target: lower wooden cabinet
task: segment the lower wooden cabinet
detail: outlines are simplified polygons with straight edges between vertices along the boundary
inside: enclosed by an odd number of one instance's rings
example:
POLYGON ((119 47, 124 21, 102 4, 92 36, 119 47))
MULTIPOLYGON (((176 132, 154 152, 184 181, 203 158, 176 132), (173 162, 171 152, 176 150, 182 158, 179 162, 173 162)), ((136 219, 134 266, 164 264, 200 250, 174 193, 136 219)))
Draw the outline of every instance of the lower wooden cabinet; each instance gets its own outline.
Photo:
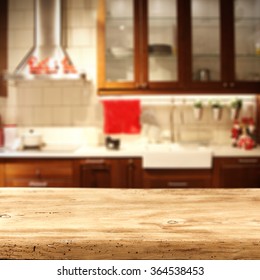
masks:
POLYGON ((0 161, 0 187, 79 187, 102 188, 210 188, 214 187, 227 188, 255 188, 260 187, 260 157, 223 157, 214 159, 214 164, 212 169, 142 169, 142 158, 130 158, 97 158, 75 159, 45 159, 41 158, 33 159, 4 159, 0 161))
POLYGON ((212 173, 211 169, 204 169, 206 170, 200 169, 196 170, 190 169, 179 169, 181 170, 175 169, 148 169, 144 171, 144 187, 147 188, 208 188, 212 187, 212 173))
POLYGON ((255 188, 260 187, 260 157, 252 157, 248 158, 244 157, 239 158, 239 157, 230 158, 229 156, 224 158, 214 158, 214 179, 213 181, 214 187, 233 188, 255 188))
POLYGON ((5 162, 5 186, 10 187, 71 187, 75 186, 74 167, 73 160, 36 159, 16 160, 12 159, 5 162))
POLYGON ((4 187, 4 163, 0 161, 0 187, 4 187))
POLYGON ((80 180, 79 184, 81 187, 106 188, 142 188, 142 162, 141 158, 90 158, 78 161, 79 179, 80 180))

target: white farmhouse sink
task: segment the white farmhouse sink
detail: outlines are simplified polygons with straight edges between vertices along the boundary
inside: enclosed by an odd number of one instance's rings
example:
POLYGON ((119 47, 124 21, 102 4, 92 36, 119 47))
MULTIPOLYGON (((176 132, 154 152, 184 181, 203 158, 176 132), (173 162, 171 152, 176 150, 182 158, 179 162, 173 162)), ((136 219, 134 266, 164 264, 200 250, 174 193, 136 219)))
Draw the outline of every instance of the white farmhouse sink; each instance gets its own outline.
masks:
POLYGON ((185 168, 189 168, 193 169, 198 168, 212 168, 212 150, 207 147, 193 145, 189 145, 167 144, 158 144, 156 145, 148 145, 144 154, 143 155, 143 167, 147 169, 152 168, 185 168))

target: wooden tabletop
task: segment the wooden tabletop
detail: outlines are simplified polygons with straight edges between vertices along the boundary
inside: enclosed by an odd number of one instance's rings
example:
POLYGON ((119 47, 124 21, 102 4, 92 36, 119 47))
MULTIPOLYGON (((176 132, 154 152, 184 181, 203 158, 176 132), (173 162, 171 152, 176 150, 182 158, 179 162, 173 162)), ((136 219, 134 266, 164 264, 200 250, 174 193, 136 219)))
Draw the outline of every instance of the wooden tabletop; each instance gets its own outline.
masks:
POLYGON ((0 259, 260 259, 260 189, 91 189, 57 189, 0 188, 0 259))

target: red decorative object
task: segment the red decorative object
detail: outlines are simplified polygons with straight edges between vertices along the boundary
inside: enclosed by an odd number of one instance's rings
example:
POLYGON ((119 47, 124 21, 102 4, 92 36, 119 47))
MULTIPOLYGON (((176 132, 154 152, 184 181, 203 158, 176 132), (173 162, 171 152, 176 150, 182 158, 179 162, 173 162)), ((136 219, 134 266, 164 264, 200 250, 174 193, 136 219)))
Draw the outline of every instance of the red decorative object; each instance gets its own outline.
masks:
POLYGON ((129 134, 136 134, 140 133, 141 129, 140 120, 140 112, 141 114, 140 101, 138 100, 103 100, 104 116, 104 133, 109 134, 118 134, 122 133, 129 134))
POLYGON ((239 148, 243 148, 247 150, 253 149, 255 147, 255 143, 253 139, 247 135, 242 135, 239 139, 237 145, 239 148))
POLYGON ((248 150, 252 149, 257 146, 256 141, 255 124, 253 118, 242 118, 241 123, 237 120, 235 120, 231 131, 232 143, 234 147, 242 148, 248 150))
POLYGON ((46 58, 38 62, 38 58, 34 56, 32 56, 28 61, 29 68, 30 74, 38 75, 45 74, 57 74, 61 71, 64 74, 73 74, 77 73, 76 69, 75 68, 66 57, 60 62, 60 66, 58 61, 52 58, 46 58))

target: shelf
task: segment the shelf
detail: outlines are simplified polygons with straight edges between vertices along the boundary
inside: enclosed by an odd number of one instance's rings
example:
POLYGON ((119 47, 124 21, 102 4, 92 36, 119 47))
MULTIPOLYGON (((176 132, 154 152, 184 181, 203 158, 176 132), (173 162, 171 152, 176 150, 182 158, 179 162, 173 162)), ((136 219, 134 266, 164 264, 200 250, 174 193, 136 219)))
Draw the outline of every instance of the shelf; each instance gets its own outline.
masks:
MULTIPOLYGON (((198 55, 193 55, 192 58, 197 59, 220 59, 220 55, 216 54, 200 54, 198 55)), ((239 54, 234 56, 236 57, 234 58, 239 59, 244 59, 257 60, 257 63, 260 59, 260 55, 255 55, 251 54, 253 55, 243 54, 239 54)))
POLYGON ((149 24, 150 28, 153 27, 176 27, 177 25, 177 18, 171 17, 173 18, 167 18, 169 17, 165 18, 162 17, 158 18, 152 17, 150 18, 149 19, 149 24))
POLYGON ((113 55, 107 55, 106 58, 107 61, 110 62, 125 62, 125 61, 129 62, 129 60, 134 60, 134 56, 133 55, 125 56, 119 56, 117 57, 113 55))
POLYGON ((260 17, 250 17, 252 18, 246 17, 247 18, 239 17, 235 17, 235 20, 238 21, 260 21, 260 17))
POLYGON ((113 27, 118 27, 120 28, 122 26, 129 28, 133 28, 134 26, 134 18, 129 18, 119 17, 115 18, 110 17, 106 19, 106 26, 113 27))
POLYGON ((255 27, 257 32, 258 29, 257 26, 258 25, 260 24, 260 18, 236 18, 235 20, 235 24, 236 28, 250 28, 255 27))
POLYGON ((248 54, 237 54, 235 57, 239 59, 251 59, 249 60, 253 59, 256 60, 254 59, 259 60, 260 60, 260 55, 248 54))
POLYGON ((179 58, 177 56, 173 55, 149 55, 149 59, 160 60, 171 61, 175 61, 179 58))
POLYGON ((192 17, 192 20, 199 21, 220 21, 220 17, 192 17))
POLYGON ((221 19, 218 17, 202 17, 200 18, 192 18, 192 27, 193 29, 198 28, 220 28, 220 23, 221 19))
POLYGON ((191 56, 195 59, 220 59, 220 54, 194 54, 191 56))

